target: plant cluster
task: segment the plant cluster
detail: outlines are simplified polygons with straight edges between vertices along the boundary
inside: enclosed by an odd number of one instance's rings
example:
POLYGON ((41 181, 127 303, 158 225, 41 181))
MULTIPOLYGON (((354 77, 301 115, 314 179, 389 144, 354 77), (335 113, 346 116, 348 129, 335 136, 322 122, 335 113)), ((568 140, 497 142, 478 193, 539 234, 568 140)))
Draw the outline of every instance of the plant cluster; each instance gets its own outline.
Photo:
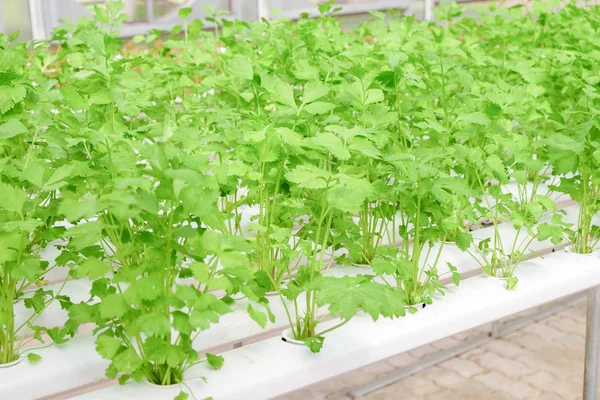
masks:
MULTIPOLYGON (((211 31, 200 21, 188 21, 190 9, 180 10, 181 23, 170 32, 153 31, 127 42, 119 38, 119 27, 125 18, 118 3, 97 7, 94 19, 64 25, 52 34, 56 48, 45 43, 14 44, 15 37, 0 37, 0 364, 17 359, 25 342, 47 332, 54 341, 62 341, 83 323, 94 323, 98 353, 111 362, 107 376, 166 385, 182 382, 185 371, 199 361, 197 337, 241 301, 261 327, 274 319, 272 304, 281 302, 293 335, 316 353, 323 346, 324 334, 345 324, 360 311, 377 318, 395 318, 433 301, 434 293, 444 293, 441 277, 448 273, 458 286, 460 278, 453 265, 439 266, 444 245, 454 245, 475 257, 486 274, 507 279, 509 289, 517 288, 516 270, 534 240, 570 241, 574 252, 589 253, 597 248, 600 235, 591 220, 600 207, 600 70, 597 66, 600 8, 568 4, 555 13, 548 2, 535 2, 532 9, 480 9, 475 17, 463 16, 461 7, 442 2, 436 24, 373 12, 373 19, 351 30, 342 28, 331 2, 320 5, 320 18, 248 22, 210 16, 211 31), (89 301, 73 304, 59 291, 46 290, 44 276, 53 268, 68 268, 70 278, 92 280, 89 301), (35 327, 34 320, 55 299, 70 313, 64 328, 35 327), (564 223, 553 194, 566 193, 580 204, 578 225, 564 223), (39 251, 59 238, 65 242, 55 263, 42 262, 39 251), (33 316, 21 327, 14 326, 14 303, 22 300, 33 316), (493 224, 493 238, 475 242, 469 229, 483 223, 493 224), (330 274, 333 265, 358 265, 359 274, 341 277, 330 274), (518 232, 510 244, 502 242, 500 223, 510 223, 518 232)), ((206 361, 217 369, 224 363, 222 357, 208 354, 206 361)))

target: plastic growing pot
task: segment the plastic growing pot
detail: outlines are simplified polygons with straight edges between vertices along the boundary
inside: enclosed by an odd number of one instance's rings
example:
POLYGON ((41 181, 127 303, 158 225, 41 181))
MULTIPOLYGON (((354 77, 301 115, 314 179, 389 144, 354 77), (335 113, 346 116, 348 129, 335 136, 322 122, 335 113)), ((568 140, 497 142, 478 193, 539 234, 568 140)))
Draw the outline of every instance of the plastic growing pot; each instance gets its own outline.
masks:
POLYGON ((23 357, 20 356, 15 360, 8 363, 0 364, 0 369, 4 368, 8 368, 13 367, 17 365, 23 361, 23 357))
POLYGON ((504 277, 502 275, 502 270, 498 269, 500 270, 497 270, 496 275, 484 274, 488 277, 494 279, 504 281, 506 281, 510 278, 504 277))
POLYGON ((180 390, 181 383, 179 383, 168 385, 160 385, 150 382, 148 379, 144 378, 143 383, 152 388, 160 390, 180 390))
POLYGON ((419 309, 423 309, 425 308, 427 304, 425 303, 418 303, 420 304, 410 305, 404 305, 405 309, 415 308, 419 310, 419 309))
POLYGON ((282 341, 292 344, 297 345, 303 345, 305 344, 303 340, 301 340, 295 339, 291 328, 286 328, 282 333, 282 341))
POLYGON ((493 220, 490 218, 481 218, 477 221, 483 226, 488 226, 493 224, 493 220))
POLYGON ((600 249, 595 249, 590 253, 585 254, 579 253, 573 250, 573 248, 571 245, 567 245, 565 248, 565 252, 576 255, 587 257, 595 257, 597 258, 600 254, 600 249))

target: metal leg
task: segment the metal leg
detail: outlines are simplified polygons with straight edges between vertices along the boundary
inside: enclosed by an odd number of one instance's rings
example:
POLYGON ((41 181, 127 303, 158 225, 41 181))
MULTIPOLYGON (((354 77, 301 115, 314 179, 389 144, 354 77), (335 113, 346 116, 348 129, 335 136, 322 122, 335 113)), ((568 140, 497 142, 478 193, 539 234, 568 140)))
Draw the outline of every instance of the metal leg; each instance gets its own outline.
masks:
POLYGON ((424 19, 425 21, 429 21, 433 20, 433 14, 434 0, 424 0, 424 19))
MULTIPOLYGON (((490 331, 474 336, 460 344, 445 350, 434 353, 405 367, 394 371, 375 380, 354 388, 349 391, 340 394, 332 398, 332 400, 348 400, 361 398, 373 392, 423 370, 438 364, 490 341, 504 336, 545 318, 578 304, 582 303, 589 294, 584 292, 567 298, 549 307, 545 307, 535 313, 524 316, 509 322, 495 321, 491 324, 490 331)), ((597 300, 598 310, 600 310, 600 300, 597 300)), ((590 399, 586 398, 584 400, 596 399, 592 396, 590 399)), ((596 289, 600 293, 600 287, 596 289)), ((600 333, 600 329, 596 332, 600 333)))
POLYGON ((489 336, 492 338, 498 338, 500 335, 501 330, 502 326, 502 322, 499 320, 492 322, 491 324, 489 336))
POLYGON ((588 304, 587 315, 586 338, 585 366, 584 377, 583 400, 597 400, 597 391, 599 362, 600 342, 600 286, 588 291, 588 304))

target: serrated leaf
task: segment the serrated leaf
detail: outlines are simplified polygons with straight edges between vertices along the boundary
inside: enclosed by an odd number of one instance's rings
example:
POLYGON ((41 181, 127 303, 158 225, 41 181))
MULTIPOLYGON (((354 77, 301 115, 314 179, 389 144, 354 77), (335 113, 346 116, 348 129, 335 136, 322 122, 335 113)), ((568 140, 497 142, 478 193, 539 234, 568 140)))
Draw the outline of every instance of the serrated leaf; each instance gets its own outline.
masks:
POLYGON ((379 89, 368 89, 365 93, 365 97, 364 104, 366 105, 381 102, 384 100, 384 96, 383 92, 379 89))
POLYGON ((109 271, 109 267, 106 263, 101 261, 94 257, 90 257, 82 263, 80 267, 77 271, 77 278, 81 278, 85 276, 93 280, 103 276, 109 271))
POLYGON ((310 139, 310 143, 311 142, 323 147, 327 151, 336 157, 341 160, 348 160, 350 157, 350 153, 347 148, 346 148, 342 139, 329 132, 324 132, 310 139))
POLYGON ((39 354, 33 353, 28 353, 27 356, 28 361, 31 363, 35 363, 39 362, 42 358, 39 354))
POLYGON ((292 86, 284 82, 280 78, 262 74, 261 79, 263 88, 269 92, 272 96, 274 100, 284 105, 297 109, 292 86))
POLYGON ((253 76, 253 69, 251 61, 249 58, 241 55, 235 55, 227 64, 227 72, 233 76, 240 79, 247 80, 252 80, 253 76))
POLYGON ((219 355, 215 355, 211 353, 206 353, 207 361, 210 366, 214 369, 217 370, 221 369, 224 364, 224 359, 223 357, 219 355))
POLYGON ((25 99, 27 92, 24 86, 0 86, 0 114, 4 114, 11 109, 18 103, 25 99))
POLYGON ((0 202, 0 208, 5 210, 11 212, 21 213, 24 205, 27 199, 26 193, 22 190, 18 188, 4 183, 0 181, 0 192, 2 195, 0 202))
POLYGON ((43 191, 50 191, 55 190, 63 186, 67 183, 66 180, 71 174, 74 170, 75 166, 71 164, 67 164, 60 167, 56 169, 49 179, 47 180, 43 186, 43 191))
POLYGON ((330 179, 330 173, 321 169, 308 165, 300 165, 285 174, 286 178, 291 182, 298 184, 300 187, 310 189, 322 189, 326 187, 329 179, 330 179))
POLYGON ((127 311, 130 308, 121 294, 111 294, 102 299, 100 304, 99 309, 101 316, 106 319, 119 318, 123 316, 127 311))
POLYGON ((190 7, 183 7, 185 8, 180 8, 178 12, 178 16, 183 20, 185 20, 192 12, 192 8, 190 7))
POLYGON ((157 312, 150 312, 142 315, 137 319, 136 324, 140 331, 148 335, 163 336, 167 335, 170 331, 170 320, 165 314, 157 312))
POLYGON ((458 246, 461 251, 464 251, 468 250, 472 243, 473 242, 473 238, 471 234, 467 232, 458 232, 455 237, 457 248, 458 246))
POLYGON ((27 128, 22 122, 17 119, 10 119, 10 120, 1 125, 0 126, 0 139, 8 139, 28 132, 27 128))
POLYGON ((316 115, 325 114, 330 112, 336 107, 335 104, 330 103, 326 102, 321 102, 317 101, 317 102, 312 103, 305 106, 304 109, 305 110, 311 114, 316 115))
POLYGON ((174 397, 174 400, 188 400, 189 396, 189 394, 185 392, 181 391, 178 395, 174 397))
POLYGON ((312 353, 319 353, 323 346, 324 342, 324 337, 322 336, 314 336, 304 340, 305 345, 309 348, 312 353))
POLYGON ((487 116, 480 112, 472 112, 474 113, 462 114, 457 118, 457 120, 472 124, 480 125, 486 127, 490 126, 491 122, 487 116))
POLYGON ((330 91, 329 87, 322 83, 318 82, 310 82, 306 84, 306 86, 303 95, 303 103, 306 104, 312 103, 317 100, 327 95, 330 91))
POLYGON ((250 316, 260 327, 264 329, 266 326, 267 321, 267 317, 265 313, 262 312, 257 310, 250 304, 248 304, 247 309, 247 311, 250 316))
POLYGON ((95 342, 96 346, 96 351, 105 359, 111 360, 118 352, 122 348, 123 344, 121 340, 107 334, 103 334, 98 336, 95 342))

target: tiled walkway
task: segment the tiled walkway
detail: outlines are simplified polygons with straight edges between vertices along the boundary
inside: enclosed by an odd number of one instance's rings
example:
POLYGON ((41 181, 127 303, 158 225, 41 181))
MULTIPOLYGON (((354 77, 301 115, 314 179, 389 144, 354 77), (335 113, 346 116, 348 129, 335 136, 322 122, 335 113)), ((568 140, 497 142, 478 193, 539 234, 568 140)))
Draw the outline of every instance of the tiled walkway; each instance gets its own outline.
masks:
MULTIPOLYGON (((370 400, 456 400, 547 399, 577 400, 582 398, 582 390, 585 332, 586 304, 583 302, 503 337, 486 343, 475 349, 371 393, 363 398, 370 400)), ((332 399, 374 379, 441 349, 445 349, 459 343, 478 331, 475 330, 428 345, 303 389, 279 398, 279 400, 313 400, 332 399)))

